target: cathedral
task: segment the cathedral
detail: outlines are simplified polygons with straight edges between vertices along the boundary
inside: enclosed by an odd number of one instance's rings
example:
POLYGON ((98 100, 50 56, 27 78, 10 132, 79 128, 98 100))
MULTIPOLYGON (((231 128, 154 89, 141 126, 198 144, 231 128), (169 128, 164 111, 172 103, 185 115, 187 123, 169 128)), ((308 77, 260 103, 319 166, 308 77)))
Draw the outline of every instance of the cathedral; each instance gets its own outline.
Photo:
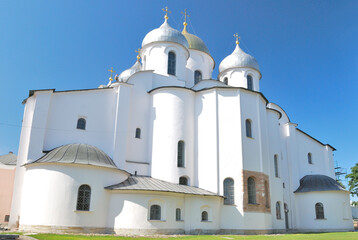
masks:
POLYGON ((188 32, 185 18, 183 31, 179 31, 169 26, 167 8, 163 24, 145 35, 135 63, 132 67, 115 76, 111 75, 109 83, 93 89, 58 91, 54 89, 30 90, 29 95, 23 102, 25 106, 19 148, 9 226, 22 230, 45 232, 71 232, 131 234, 252 234, 292 232, 353 231, 349 193, 335 181, 333 153, 335 148, 318 140, 298 128, 280 106, 269 101, 260 90, 261 73, 257 60, 242 50, 236 33, 236 46, 232 53, 220 61, 218 78, 211 76, 216 63, 204 42, 198 37, 188 32))

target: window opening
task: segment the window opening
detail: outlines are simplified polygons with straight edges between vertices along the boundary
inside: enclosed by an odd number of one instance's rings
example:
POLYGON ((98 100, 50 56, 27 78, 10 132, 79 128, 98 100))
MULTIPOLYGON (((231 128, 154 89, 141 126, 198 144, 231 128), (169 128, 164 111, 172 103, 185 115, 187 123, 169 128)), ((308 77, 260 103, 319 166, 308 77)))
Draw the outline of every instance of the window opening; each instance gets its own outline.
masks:
POLYGON ((247 181, 248 187, 248 203, 251 204, 256 204, 256 191, 255 180, 251 177, 249 177, 247 181))
POLYGON ((91 189, 89 185, 81 185, 78 190, 78 193, 76 210, 83 211, 89 211, 90 207, 91 189))
POLYGON ((226 178, 224 181, 224 198, 225 196, 224 203, 226 205, 233 205, 234 203, 234 180, 231 178, 226 178))
POLYGON ((161 220, 161 207, 158 205, 152 205, 150 208, 150 220, 161 220))
POLYGON ((79 118, 77 122, 77 129, 85 130, 86 126, 86 120, 83 118, 79 118))
POLYGON ((168 69, 167 73, 171 75, 176 75, 176 55, 173 51, 169 52, 168 57, 168 69))

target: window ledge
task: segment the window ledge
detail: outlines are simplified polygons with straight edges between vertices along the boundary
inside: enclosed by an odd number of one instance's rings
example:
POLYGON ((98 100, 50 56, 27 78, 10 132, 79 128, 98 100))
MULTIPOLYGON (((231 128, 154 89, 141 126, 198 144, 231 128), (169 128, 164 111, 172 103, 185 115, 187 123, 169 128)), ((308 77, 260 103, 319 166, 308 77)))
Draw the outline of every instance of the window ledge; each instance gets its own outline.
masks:
POLYGON ((87 210, 89 211, 85 210, 74 210, 75 213, 93 213, 93 211, 87 210))
POLYGON ((184 220, 176 220, 176 222, 184 222, 184 220))
POLYGON ((150 219, 147 221, 152 222, 166 222, 166 220, 150 220, 150 219))
POLYGON ((261 205, 258 203, 247 203, 250 205, 261 205))
POLYGON ((316 218, 313 220, 328 220, 325 218, 316 218))
POLYGON ((236 207, 238 205, 234 204, 225 204, 225 203, 222 205, 227 206, 235 206, 236 207))
POLYGON ((207 223, 212 223, 212 221, 203 221, 203 220, 200 222, 207 223))
POLYGON ((251 137, 246 136, 246 138, 254 140, 254 139, 255 138, 251 137))

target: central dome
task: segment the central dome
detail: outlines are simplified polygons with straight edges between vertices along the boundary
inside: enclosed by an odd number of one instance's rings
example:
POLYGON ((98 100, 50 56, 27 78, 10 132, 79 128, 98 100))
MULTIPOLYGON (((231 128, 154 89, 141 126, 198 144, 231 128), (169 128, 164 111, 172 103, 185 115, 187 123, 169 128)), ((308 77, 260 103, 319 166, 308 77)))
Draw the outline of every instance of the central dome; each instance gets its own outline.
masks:
POLYGON ((194 35, 187 32, 186 28, 185 26, 182 32, 182 33, 185 37, 189 44, 189 48, 192 49, 198 50, 207 53, 209 56, 210 54, 210 53, 207 47, 203 41, 198 37, 194 35))
POLYGON ((157 42, 172 42, 177 43, 189 49, 189 45, 187 40, 182 33, 181 33, 177 30, 172 28, 168 23, 166 18, 164 23, 158 28, 151 31, 145 36, 142 42, 142 47, 150 43, 157 42))

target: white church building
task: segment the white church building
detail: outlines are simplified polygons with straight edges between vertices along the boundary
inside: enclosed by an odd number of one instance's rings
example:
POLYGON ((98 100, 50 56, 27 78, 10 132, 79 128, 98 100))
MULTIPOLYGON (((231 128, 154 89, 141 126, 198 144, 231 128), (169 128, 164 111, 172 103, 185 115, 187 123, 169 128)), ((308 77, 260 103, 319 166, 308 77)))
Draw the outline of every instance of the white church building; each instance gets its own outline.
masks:
POLYGON ((107 84, 94 89, 59 91, 54 89, 32 90, 24 102, 25 106, 10 219, 10 226, 24 230, 54 232, 78 232, 152 234, 150 233, 181 234, 219 233, 248 234, 294 231, 353 231, 349 192, 341 188, 335 180, 333 153, 335 149, 328 144, 324 144, 298 128, 279 105, 269 102, 260 90, 261 73, 256 59, 243 51, 237 39, 234 51, 220 62, 217 80, 212 77, 215 62, 204 42, 198 37, 187 32, 185 20, 182 32, 170 27, 166 13, 164 23, 144 36, 138 59, 131 68, 116 76, 107 84))

